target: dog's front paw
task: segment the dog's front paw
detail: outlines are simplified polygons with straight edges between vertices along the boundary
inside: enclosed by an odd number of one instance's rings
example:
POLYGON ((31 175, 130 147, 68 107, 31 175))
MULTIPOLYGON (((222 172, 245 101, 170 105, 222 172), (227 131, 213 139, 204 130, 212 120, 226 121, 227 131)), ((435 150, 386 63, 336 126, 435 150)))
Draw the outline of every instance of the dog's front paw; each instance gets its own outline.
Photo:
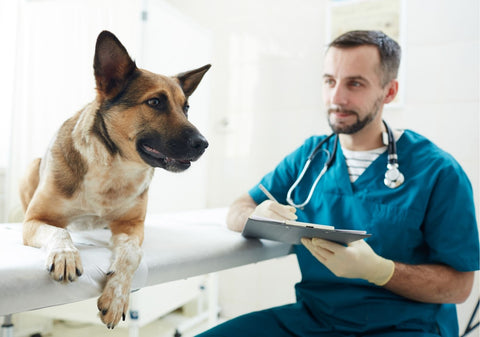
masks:
POLYGON ((83 269, 78 249, 73 246, 71 247, 65 247, 53 249, 50 252, 47 258, 46 266, 48 271, 53 279, 60 282, 74 282, 77 278, 83 274, 83 269))
POLYGON ((120 322, 120 319, 125 320, 125 313, 127 312, 130 292, 130 284, 125 278, 113 272, 109 272, 107 281, 102 294, 98 299, 97 306, 100 312, 99 315, 103 323, 107 325, 107 328, 112 329, 120 322))

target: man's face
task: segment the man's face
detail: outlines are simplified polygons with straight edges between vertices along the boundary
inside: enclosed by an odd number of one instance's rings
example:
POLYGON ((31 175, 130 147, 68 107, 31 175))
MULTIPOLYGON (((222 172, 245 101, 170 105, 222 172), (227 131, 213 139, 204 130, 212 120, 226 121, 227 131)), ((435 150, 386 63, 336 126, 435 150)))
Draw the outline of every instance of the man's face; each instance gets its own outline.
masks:
POLYGON ((328 121, 332 129, 336 133, 353 134, 359 131, 374 120, 381 118, 381 112, 387 91, 381 86, 380 57, 377 50, 374 46, 362 46, 345 49, 332 47, 328 51, 325 58, 323 86, 323 97, 327 109, 328 121))

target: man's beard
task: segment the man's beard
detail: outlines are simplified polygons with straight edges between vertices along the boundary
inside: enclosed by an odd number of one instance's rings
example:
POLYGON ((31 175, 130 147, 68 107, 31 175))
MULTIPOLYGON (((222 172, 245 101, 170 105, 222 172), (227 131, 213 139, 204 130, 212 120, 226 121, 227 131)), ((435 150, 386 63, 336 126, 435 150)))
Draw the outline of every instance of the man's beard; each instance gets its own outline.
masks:
POLYGON ((327 115, 328 122, 333 132, 337 134, 353 134, 361 130, 375 119, 378 114, 380 110, 381 104, 383 101, 383 97, 379 97, 374 103, 368 114, 361 120, 357 111, 351 110, 346 110, 341 108, 337 106, 328 108, 327 115), (330 113, 337 112, 351 114, 357 116, 357 120, 354 124, 348 125, 333 124, 330 119, 330 113))

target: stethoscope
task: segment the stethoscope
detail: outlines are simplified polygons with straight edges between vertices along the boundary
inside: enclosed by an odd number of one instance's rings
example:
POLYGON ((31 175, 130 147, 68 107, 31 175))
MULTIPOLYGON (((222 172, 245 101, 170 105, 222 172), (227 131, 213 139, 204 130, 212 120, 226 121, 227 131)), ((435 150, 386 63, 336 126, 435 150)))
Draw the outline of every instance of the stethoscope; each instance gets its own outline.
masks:
MULTIPOLYGON (((308 204, 319 181, 334 161, 337 150, 339 138, 337 134, 332 133, 317 145, 308 158, 302 171, 297 179, 287 192, 287 199, 288 204, 296 208, 303 208, 308 204), (327 159, 322 169, 314 182, 306 199, 303 203, 297 204, 294 203, 291 196, 294 190, 303 178, 312 161, 319 152, 325 152, 327 155, 327 159), (333 148, 333 152, 331 153, 326 149, 322 147, 328 140, 335 136, 333 148)), ((403 184, 404 180, 404 176, 399 170, 398 158, 396 148, 396 142, 392 131, 386 122, 383 121, 387 131, 388 141, 388 157, 387 170, 384 179, 384 184, 388 187, 392 189, 396 188, 403 184)))

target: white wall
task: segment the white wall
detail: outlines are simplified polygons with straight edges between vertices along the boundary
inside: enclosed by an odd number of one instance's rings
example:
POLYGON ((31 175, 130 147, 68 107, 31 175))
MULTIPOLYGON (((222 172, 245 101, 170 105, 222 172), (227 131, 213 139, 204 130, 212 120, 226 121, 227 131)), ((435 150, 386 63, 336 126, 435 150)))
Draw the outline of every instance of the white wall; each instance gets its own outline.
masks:
POLYGON ((327 132, 328 128, 321 110, 321 69, 324 45, 326 1, 306 0, 299 2, 287 0, 253 0, 233 1, 211 0, 171 0, 170 3, 189 15, 201 25, 210 29, 213 39, 210 130, 211 134, 208 205, 213 207, 229 205, 233 199, 252 185, 287 153, 296 147, 311 133, 327 132))

